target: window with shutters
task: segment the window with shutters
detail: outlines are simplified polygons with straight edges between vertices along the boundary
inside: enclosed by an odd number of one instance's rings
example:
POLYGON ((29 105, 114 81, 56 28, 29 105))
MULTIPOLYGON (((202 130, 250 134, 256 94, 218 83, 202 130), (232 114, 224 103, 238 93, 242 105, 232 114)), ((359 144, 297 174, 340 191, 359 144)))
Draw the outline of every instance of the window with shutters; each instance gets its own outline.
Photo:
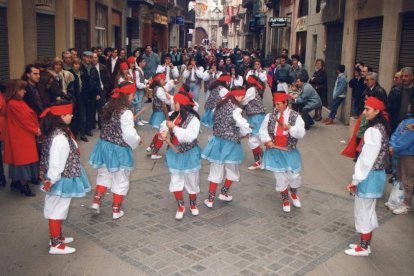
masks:
POLYGON ((96 5, 96 22, 95 26, 96 40, 96 46, 99 46, 103 48, 107 47, 107 28, 108 24, 107 15, 107 8, 101 5, 97 4, 96 5))
POLYGON ((2 7, 0 7, 0 59, 0 81, 5 81, 9 79, 9 61, 8 42, 8 38, 7 17, 7 9, 2 7))
POLYGON ((50 57, 52 58, 55 57, 55 18, 53 15, 38 13, 36 14, 37 40, 37 56, 50 57))
POLYGON ((403 19, 401 31, 400 47, 398 69, 402 69, 404 67, 414 67, 414 12, 408 12, 403 14, 403 19))
POLYGON ((364 62, 366 65, 371 67, 374 72, 378 72, 379 68, 379 61, 380 57, 382 36, 383 22, 383 17, 376 17, 358 21, 357 43, 356 50, 356 55, 355 60, 357 61, 364 62))

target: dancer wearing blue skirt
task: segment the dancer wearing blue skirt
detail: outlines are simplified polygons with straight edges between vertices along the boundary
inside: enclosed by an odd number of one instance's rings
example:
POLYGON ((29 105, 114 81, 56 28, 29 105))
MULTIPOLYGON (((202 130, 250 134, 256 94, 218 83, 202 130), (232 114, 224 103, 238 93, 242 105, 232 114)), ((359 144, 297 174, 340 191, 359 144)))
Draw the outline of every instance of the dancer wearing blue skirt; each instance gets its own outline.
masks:
POLYGON ((261 162, 263 154, 262 148, 260 146, 259 130, 265 116, 265 113, 262 96, 264 91, 265 85, 256 75, 250 74, 247 80, 247 86, 249 87, 246 92, 246 95, 243 100, 242 104, 246 113, 248 117, 248 121, 252 129, 252 133, 249 137, 248 144, 253 153, 255 163, 247 168, 250 170, 261 168, 261 162))
POLYGON ((209 197, 204 202, 207 207, 212 208, 214 203, 215 196, 218 183, 220 183, 225 179, 224 184, 218 197, 221 200, 229 202, 232 201, 232 196, 228 192, 233 182, 238 182, 240 178, 239 165, 243 162, 244 156, 242 147, 240 141, 242 137, 246 137, 252 132, 246 119, 242 118, 242 110, 240 102, 242 101, 246 93, 244 88, 238 86, 231 90, 217 106, 214 115, 213 135, 204 149, 202 153, 202 158, 207 159, 210 163, 210 172, 208 178, 210 183, 209 192, 209 197))
POLYGON ((134 117, 130 108, 135 95, 134 94, 136 89, 134 84, 126 82, 120 84, 120 87, 114 90, 110 100, 103 109, 102 116, 102 122, 100 138, 95 145, 90 156, 89 161, 90 165, 97 170, 97 181, 96 190, 93 203, 91 207, 96 213, 100 213, 101 199, 109 187, 113 195, 112 216, 114 220, 121 217, 125 214, 121 209, 121 205, 129 190, 129 180, 130 172, 134 169, 133 150, 140 144, 141 139, 134 127, 134 117))
MULTIPOLYGON (((151 116, 149 121, 150 125, 154 128, 159 129, 161 123, 165 120, 168 115, 169 110, 172 103, 172 96, 168 93, 175 85, 173 79, 169 82, 165 83, 166 75, 163 73, 158 73, 153 76, 149 87, 154 91, 153 98, 153 112, 151 116)), ((150 154, 152 160, 156 160, 162 158, 158 153, 163 144, 161 139, 158 136, 158 131, 154 136, 150 144, 147 149, 148 154, 150 154)))
POLYGON ((166 163, 171 175, 171 179, 169 187, 170 192, 173 193, 178 204, 178 208, 176 214, 175 219, 182 220, 185 210, 183 196, 183 190, 186 189, 189 195, 190 209, 192 215, 195 216, 199 215, 199 211, 196 202, 197 195, 200 191, 199 184, 199 171, 201 167, 201 150, 198 144, 197 138, 199 134, 200 126, 199 115, 194 109, 195 103, 189 93, 185 89, 180 90, 174 97, 174 112, 171 112, 169 120, 162 123, 160 130, 161 135, 165 140, 169 131, 171 138, 169 142, 170 146, 167 151, 166 156, 166 163))
POLYGON ((231 78, 229 74, 223 74, 219 77, 211 84, 209 88, 211 92, 205 103, 204 109, 205 109, 204 113, 201 119, 201 123, 205 126, 209 128, 213 128, 214 116, 214 110, 216 106, 229 91, 228 89, 231 78))
POLYGON ((368 256, 371 252, 370 244, 372 236, 372 231, 379 227, 376 212, 376 199, 382 197, 386 180, 385 166, 388 159, 389 145, 389 136, 391 132, 391 128, 388 121, 384 116, 385 105, 382 101, 374 97, 368 97, 365 103, 364 115, 368 121, 368 127, 363 136, 363 144, 361 152, 357 160, 351 183, 347 185, 347 190, 355 194, 354 207, 355 226, 356 230, 361 236, 359 244, 349 244, 350 249, 345 250, 345 254, 353 256, 368 256))
POLYGON ((276 180, 276 191, 281 193, 283 202, 282 207, 284 212, 291 212, 289 197, 295 207, 300 208, 302 203, 297 195, 297 190, 302 184, 302 180, 300 175, 301 169, 301 157, 300 153, 296 148, 297 140, 303 138, 305 134, 304 122, 301 116, 296 112, 289 108, 288 103, 290 96, 284 93, 274 93, 274 108, 273 112, 266 115, 259 130, 260 139, 266 148, 263 158, 263 168, 273 172, 276 180))
POLYGON ((49 254, 69 254, 75 252, 75 248, 64 245, 73 241, 73 237, 65 237, 62 233, 61 228, 62 220, 66 220, 68 213, 72 197, 84 197, 91 189, 86 173, 80 162, 80 156, 78 146, 70 130, 69 125, 73 117, 72 113, 73 109, 72 103, 62 102, 54 105, 44 110, 40 117, 42 119, 40 129, 45 138, 42 145, 42 151, 40 163, 40 177, 43 183, 42 190, 47 193, 45 197, 44 212, 44 217, 49 220, 50 240, 49 254))

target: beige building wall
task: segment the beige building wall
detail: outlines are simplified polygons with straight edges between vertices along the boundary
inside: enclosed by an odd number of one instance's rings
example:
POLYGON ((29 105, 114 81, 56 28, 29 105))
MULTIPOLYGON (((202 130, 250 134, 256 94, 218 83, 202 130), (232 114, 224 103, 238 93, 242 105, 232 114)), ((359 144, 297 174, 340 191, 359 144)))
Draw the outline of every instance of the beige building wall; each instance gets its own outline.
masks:
POLYGON ((314 66, 316 58, 321 58, 325 60, 326 36, 326 28, 322 21, 322 12, 316 13, 316 0, 310 0, 309 3, 309 12, 307 18, 307 30, 306 53, 306 57, 301 57, 302 60, 304 60, 306 67, 310 76, 312 76, 314 72, 314 66), (314 39, 316 35, 316 44, 314 39))
POLYGON ((9 60, 14 62, 10 62, 10 79, 20 78, 25 66, 24 45, 23 24, 23 5, 22 0, 16 0, 14 1, 9 1, 7 8, 8 39, 9 49, 9 60))

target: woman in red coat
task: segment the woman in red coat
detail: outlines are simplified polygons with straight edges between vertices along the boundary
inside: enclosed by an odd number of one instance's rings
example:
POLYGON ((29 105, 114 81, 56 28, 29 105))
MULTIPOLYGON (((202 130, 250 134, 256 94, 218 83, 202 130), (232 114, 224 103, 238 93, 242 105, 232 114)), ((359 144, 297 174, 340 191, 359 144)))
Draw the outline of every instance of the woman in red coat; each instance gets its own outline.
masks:
POLYGON ((8 83, 6 97, 7 106, 6 123, 5 148, 4 153, 4 162, 9 164, 9 176, 12 180, 11 190, 19 190, 27 196, 32 196, 36 195, 30 189, 28 183, 31 179, 38 179, 38 155, 35 138, 40 135, 39 125, 36 113, 22 100, 26 92, 25 88, 27 84, 24 80, 12 80, 8 83))
POLYGON ((0 187, 5 187, 6 185, 6 179, 4 173, 3 160, 3 156, 2 152, 3 144, 5 134, 6 118, 5 120, 6 110, 6 104, 4 96, 4 94, 6 91, 6 87, 2 84, 0 84, 0 187))

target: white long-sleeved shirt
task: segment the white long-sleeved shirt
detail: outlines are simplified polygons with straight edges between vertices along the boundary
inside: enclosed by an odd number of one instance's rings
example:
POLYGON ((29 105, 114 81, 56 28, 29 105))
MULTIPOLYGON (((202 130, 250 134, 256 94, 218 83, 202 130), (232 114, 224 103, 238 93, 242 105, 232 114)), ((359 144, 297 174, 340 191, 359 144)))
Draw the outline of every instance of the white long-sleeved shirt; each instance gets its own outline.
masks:
POLYGON ((203 74, 203 79, 204 81, 208 81, 212 79, 216 79, 223 73, 220 71, 218 71, 210 73, 209 70, 206 70, 203 74))
POLYGON ((242 115, 242 109, 237 107, 233 112, 232 114, 233 118, 236 122, 236 126, 239 127, 240 131, 239 132, 240 136, 246 136, 246 135, 251 133, 252 131, 248 122, 242 115))
POLYGON ((163 102, 169 105, 172 105, 173 101, 172 102, 173 97, 170 96, 167 91, 170 91, 167 89, 172 89, 170 84, 169 86, 168 83, 164 86, 165 87, 165 91, 162 87, 157 87, 156 91, 155 89, 155 94, 157 98, 161 100, 163 102))
MULTIPOLYGON (((301 116, 298 116, 296 119, 295 125, 291 126, 288 130, 283 130, 283 135, 287 135, 289 134, 293 137, 297 139, 302 139, 305 135, 306 131, 305 130, 305 124, 301 116)), ((268 132, 268 127, 270 115, 270 113, 265 116, 265 117, 261 125, 259 132, 259 136, 262 143, 264 144, 271 141, 272 140, 268 132)), ((289 108, 287 108, 283 113, 284 124, 288 124, 290 113, 293 111, 289 108)), ((274 136, 276 134, 278 123, 276 123, 274 136)), ((276 119, 279 119, 281 114, 279 112, 278 114, 278 118, 276 119)))
POLYGON ((134 149, 138 146, 140 141, 141 141, 141 137, 138 134, 134 126, 134 118, 133 114, 131 110, 127 110, 122 113, 120 118, 122 135, 123 140, 133 149, 134 149))
MULTIPOLYGON (((178 126, 173 127, 173 132, 177 139, 180 143, 189 143, 193 141, 198 138, 200 127, 200 121, 195 117, 193 117, 193 118, 188 125, 187 128, 182 128, 178 126)), ((169 130, 167 126, 166 125, 166 121, 163 121, 160 126, 160 132, 168 131, 169 130)), ((174 123, 177 119, 177 117, 174 121, 174 123)))
POLYGON ((166 81, 170 81, 171 80, 170 75, 170 71, 172 72, 172 76, 175 80, 176 79, 179 77, 179 73, 177 68, 175 65, 172 69, 168 66, 162 65, 158 65, 157 70, 156 68, 156 73, 165 73, 166 75, 166 81))
POLYGON ((243 86, 243 77, 241 76, 240 76, 233 78, 232 76, 230 84, 230 89, 231 89, 236 86, 243 86))
POLYGON ((381 144, 382 136, 379 130, 373 127, 370 127, 365 131, 364 136, 364 145, 355 165, 354 173, 352 177, 352 184, 357 185, 364 180, 365 180, 372 168, 377 158, 381 148, 381 144))
POLYGON ((148 80, 144 79, 144 82, 141 82, 140 79, 140 71, 144 77, 144 73, 143 70, 139 67, 137 67, 137 70, 135 72, 136 86, 138 90, 142 90, 146 88, 145 87, 148 82, 148 80))
POLYGON ((203 79, 204 73, 204 68, 200 66, 200 67, 196 68, 198 69, 193 68, 190 70, 186 69, 185 71, 184 69, 183 75, 184 83, 189 77, 190 81, 196 81, 196 77, 200 78, 198 79, 203 79))
MULTIPOLYGON (((61 175, 65 168, 66 163, 69 156, 70 151, 70 147, 69 142, 65 135, 59 134, 53 138, 51 147, 49 153, 49 167, 47 173, 47 175, 51 182, 53 184, 61 179, 61 175)), ((75 143, 76 147, 77 145, 76 141, 73 141, 75 143)))
POLYGON ((221 98, 224 98, 227 94, 229 91, 227 88, 223 87, 219 90, 219 94, 221 98))
POLYGON ((264 70, 260 69, 258 70, 249 70, 246 75, 246 82, 250 75, 254 75, 258 77, 259 78, 261 82, 266 83, 267 81, 267 72, 264 70))
POLYGON ((246 94, 241 103, 244 107, 246 105, 256 97, 256 88, 254 87, 250 87, 250 88, 246 90, 246 94))

